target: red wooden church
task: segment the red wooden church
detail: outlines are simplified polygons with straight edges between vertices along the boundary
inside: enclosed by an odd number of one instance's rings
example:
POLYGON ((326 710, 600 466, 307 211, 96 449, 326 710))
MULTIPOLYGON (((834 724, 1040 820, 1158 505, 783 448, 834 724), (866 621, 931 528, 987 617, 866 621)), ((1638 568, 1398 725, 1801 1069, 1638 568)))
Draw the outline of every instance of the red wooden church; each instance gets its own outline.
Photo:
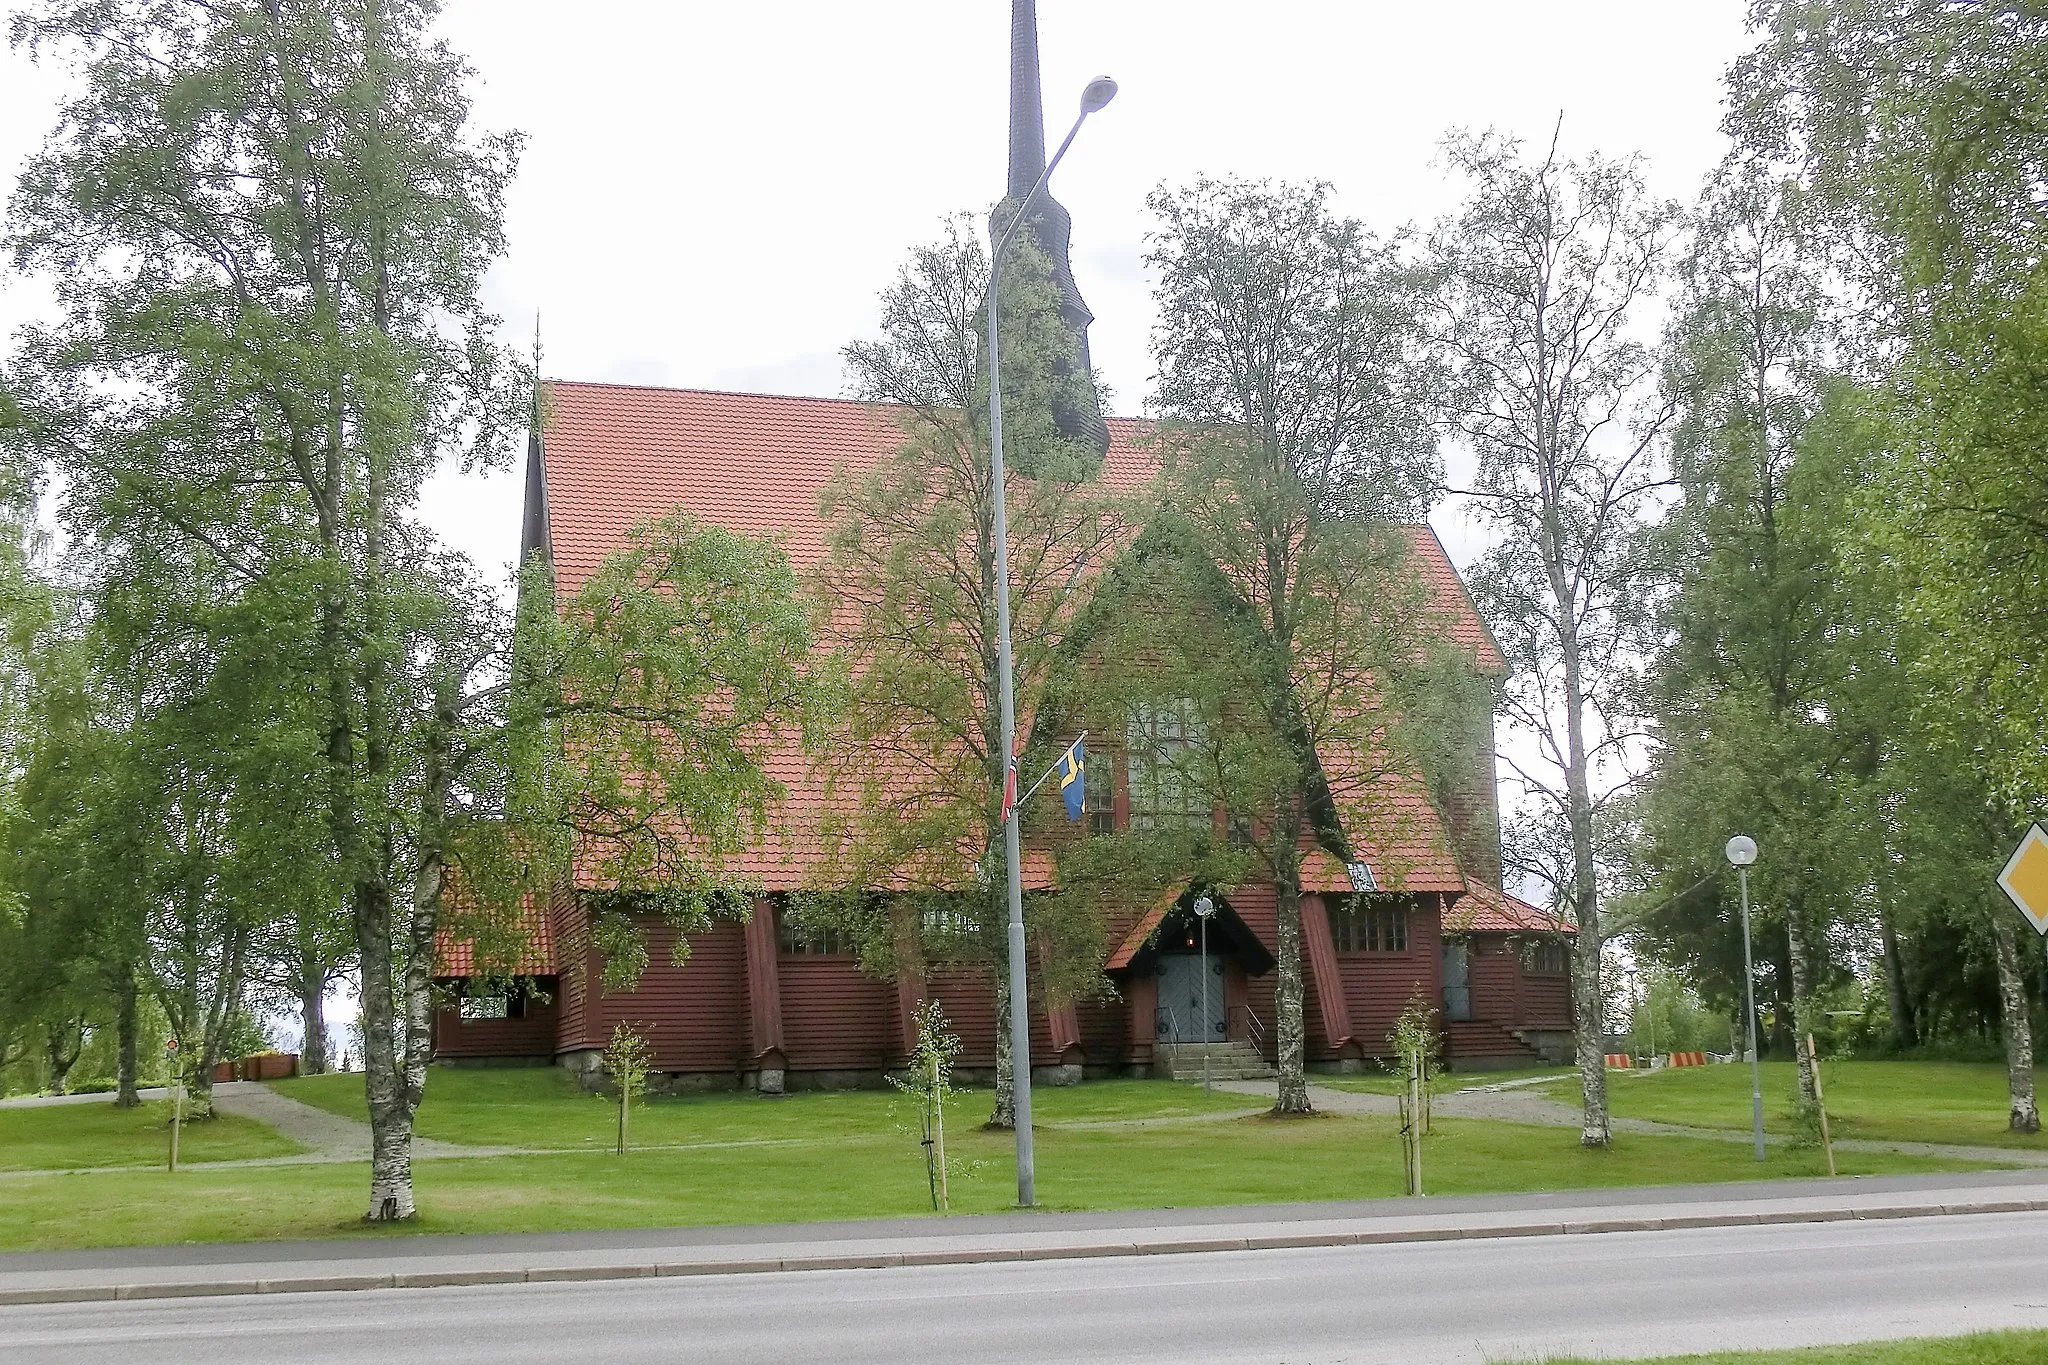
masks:
MULTIPOLYGON (((550 1060, 588 1070, 619 1021, 649 1032, 658 1069, 682 1083, 779 1087, 862 1083, 901 1062, 912 1044, 911 1014, 921 997, 938 997, 964 1042, 963 1067, 991 1067, 996 1029, 992 981, 977 969, 936 970, 928 979, 875 980, 839 942, 795 934, 780 913, 786 894, 805 887, 818 853, 802 832, 826 799, 816 770, 794 752, 773 765, 788 790, 783 832, 750 849, 738 868, 763 889, 752 916, 696 936, 684 967, 669 966, 663 928, 654 926, 650 966, 635 990, 606 995, 576 887, 531 910, 530 989, 510 994, 463 993, 468 954, 448 944, 442 965, 450 1002, 435 1015, 435 1055, 446 1060, 550 1060)), ((1568 959, 1560 924, 1500 890, 1492 744, 1443 810, 1415 786, 1398 849, 1353 842, 1387 895, 1355 897, 1351 870, 1317 847, 1304 857, 1305 1020, 1311 1066, 1343 1070, 1385 1053, 1393 1018, 1417 997, 1439 1007, 1453 1067, 1504 1066, 1568 1053, 1570 1038, 1568 959)), ((554 382, 548 385, 545 431, 530 453, 523 548, 547 556, 560 594, 573 593, 635 524, 681 507, 703 521, 779 537, 801 572, 824 553, 818 494, 835 469, 864 467, 902 443, 898 415, 888 406, 845 401, 554 382)), ((1047 1011, 1034 994, 1033 1068, 1047 1080, 1169 1072, 1177 1044, 1226 1040, 1272 1060, 1274 893, 1269 885, 1231 888, 1210 928, 1207 1018, 1187 896, 1127 926, 1102 967, 1116 997, 1047 1011)), ((1416 526, 1411 560, 1476 667, 1499 671, 1505 665, 1434 533, 1416 526)), ((1117 829, 1132 819, 1130 773, 1115 746, 1091 744, 1088 828, 1117 829)), ((1124 487, 1140 487, 1152 473, 1136 421, 1112 420, 1104 478, 1124 487)), ((1048 850, 1026 847, 1027 869, 1040 886, 1050 873, 1048 850)))
MULTIPOLYGON (((964 1067, 992 1067, 996 1029, 993 985, 985 972, 958 967, 890 982, 869 977, 837 941, 796 933, 781 912, 788 893, 809 887, 819 859, 826 790, 802 754, 784 754, 772 766, 788 792, 779 835, 764 839, 734 869, 764 891, 747 922, 725 922, 691 942, 686 966, 670 967, 664 927, 652 928, 651 964, 634 991, 605 995, 578 887, 562 887, 545 906, 529 907, 531 989, 509 995, 464 990, 470 961, 461 944, 444 944, 443 981, 451 1003, 435 1015, 435 1053, 443 1059, 553 1059, 587 1071, 620 1021, 648 1031, 658 1069, 672 1077, 769 1089, 876 1079, 910 1051, 912 1012, 923 997, 937 997, 965 1044, 964 1067)), ((1490 720, 1480 759, 1439 805, 1418 782, 1398 792, 1400 847, 1379 848, 1345 830, 1356 872, 1319 847, 1304 844, 1305 1025, 1311 1066, 1345 1068, 1385 1052, 1393 1019, 1416 998, 1439 1008, 1454 1066, 1505 1065, 1569 1051, 1567 960, 1561 925, 1502 891, 1490 720), (1384 895, 1353 894, 1368 875, 1384 895)), ((521 559, 545 555, 560 597, 575 592, 638 523, 683 509, 701 521, 780 538, 799 572, 815 566, 824 551, 818 496, 837 470, 860 472, 903 443, 899 414, 883 404, 555 382, 548 385, 545 430, 530 444, 521 559)), ((1054 1080, 1171 1070, 1183 1045, 1227 1043, 1272 1058, 1275 891, 1250 884, 1226 890, 1208 936, 1212 988, 1205 992, 1189 892, 1124 926, 1102 966, 1114 997, 1049 1010, 1034 990, 1032 1063, 1054 1080)), ((1008 202, 1023 202, 1046 165, 1033 0, 1012 0, 1008 202)), ((1500 673, 1506 666, 1433 532, 1416 526, 1410 560, 1452 637, 1478 669, 1500 673)), ((1091 403, 1054 400, 1061 434, 1104 452, 1103 478, 1126 491, 1144 487, 1156 471, 1139 445, 1140 423, 1104 419, 1091 403)), ((1069 269, 1067 211, 1040 194, 1023 228, 1053 265, 1058 313, 1086 370, 1088 312, 1069 269)), ((1160 813, 1133 809, 1128 756, 1090 742, 1087 825, 1113 830, 1160 813)), ((1026 886, 1049 884, 1050 848, 1025 847, 1026 886)))

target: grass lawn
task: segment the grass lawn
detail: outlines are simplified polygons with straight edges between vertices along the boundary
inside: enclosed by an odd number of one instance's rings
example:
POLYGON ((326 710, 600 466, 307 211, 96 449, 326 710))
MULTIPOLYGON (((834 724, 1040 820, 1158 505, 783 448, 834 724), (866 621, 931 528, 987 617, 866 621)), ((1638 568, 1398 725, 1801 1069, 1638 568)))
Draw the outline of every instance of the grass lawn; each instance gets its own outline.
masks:
MULTIPOLYGON (((1942 1339, 1926 1339, 1844 1346, 1664 1357, 1641 1365, 2033 1365, 2048 1358, 2048 1331, 2008 1331, 1942 1339)), ((1576 1358, 1552 1358, 1546 1365, 1596 1365, 1592 1361, 1576 1358)))
MULTIPOLYGON (((111 1102, 35 1107, 0 1107, 0 1171, 52 1170, 161 1163, 168 1158, 169 1101, 152 1101, 131 1109, 117 1109, 111 1102)), ((304 1148, 263 1124, 224 1114, 203 1122, 185 1124, 180 1135, 180 1161, 216 1161, 298 1154, 304 1148)))
MULTIPOLYGON (((616 1129, 616 1108, 609 1098, 583 1093, 568 1072, 558 1068, 435 1068, 431 1070, 417 1121, 418 1135, 463 1144, 579 1150, 609 1146, 616 1129)), ((734 1092, 651 1099, 633 1109, 629 1127, 636 1144, 794 1140, 825 1141, 840 1133, 885 1133, 898 1118, 907 1125, 912 1106, 894 1091, 806 1092, 775 1099, 734 1092)), ((1033 1089, 1034 1117, 1038 1124, 1081 1123, 1239 1113, 1262 1105, 1256 1098, 1222 1092, 1206 1097, 1198 1084, 1140 1081, 1105 1081, 1067 1087, 1038 1086, 1033 1089)), ((271 1083, 278 1092, 327 1111, 367 1122, 361 1075, 329 1075, 271 1083)), ((986 1120, 993 1099, 989 1091, 961 1091, 948 1123, 967 1130, 986 1120)))
MULTIPOLYGON (((1573 1068, 1545 1067, 1532 1069, 1512 1069, 1496 1071, 1463 1071, 1439 1073, 1433 1080, 1433 1093, 1442 1094, 1512 1081, 1546 1078, 1561 1079, 1576 1076, 1573 1068)), ((1402 1076, 1382 1071, 1370 1071, 1359 1074, 1310 1074, 1309 1083, 1352 1092, 1394 1095, 1405 1090, 1406 1081, 1402 1076)))
MULTIPOLYGON (((2002 1064, 1871 1061, 1823 1061, 1822 1078, 1833 1136, 2023 1148, 2048 1151, 2048 1137, 2012 1133, 2007 1127, 2007 1078, 2002 1064)), ((1611 1073, 1609 1097, 1615 1115, 1703 1127, 1746 1129, 1750 1126, 1750 1075, 1748 1065, 1738 1063, 1635 1074, 1611 1073)), ((1767 1131, 1791 1133, 1795 1066, 1787 1061, 1763 1064, 1763 1091, 1767 1131)), ((1578 1103, 1577 1082, 1571 1079, 1544 1090, 1566 1103, 1578 1103)))
MULTIPOLYGON (((442 1081, 440 1131, 490 1141, 539 1132, 578 1135, 577 1150, 526 1156, 421 1161, 415 1168, 422 1214, 410 1232, 504 1232, 907 1216, 929 1212, 922 1162, 899 1105, 877 1093, 679 1099, 648 1107, 643 1137, 750 1144, 641 1150, 621 1159, 580 1138, 605 1131, 611 1114, 602 1102, 556 1091, 552 1072, 435 1072, 426 1106, 442 1081)), ((1196 1118, 1200 1087, 1136 1081, 1039 1091, 1038 1190, 1048 1209, 1121 1209, 1384 1197, 1402 1192, 1400 1153, 1393 1119, 1335 1117, 1280 1122, 1262 1117, 1196 1118), (1162 1113, 1172 1121, 1139 1127, 1085 1127, 1109 1117, 1162 1113)), ((0 1249, 359 1235, 368 1173, 360 1164, 9 1178, 0 1205, 0 1249)), ((1816 1175, 1818 1153, 1783 1151, 1759 1165, 1742 1144, 1702 1139, 1623 1136, 1606 1152, 1586 1152, 1571 1130, 1445 1120, 1425 1150, 1426 1187, 1436 1194, 1563 1189, 1816 1175)), ((960 1093, 949 1115, 949 1152, 973 1165, 951 1182, 956 1212, 999 1211, 1013 1199, 1010 1134, 980 1131, 990 1097, 986 1091, 960 1093)), ((1887 1154, 1846 1155, 1844 1174, 1950 1169, 1958 1166, 1887 1154)))

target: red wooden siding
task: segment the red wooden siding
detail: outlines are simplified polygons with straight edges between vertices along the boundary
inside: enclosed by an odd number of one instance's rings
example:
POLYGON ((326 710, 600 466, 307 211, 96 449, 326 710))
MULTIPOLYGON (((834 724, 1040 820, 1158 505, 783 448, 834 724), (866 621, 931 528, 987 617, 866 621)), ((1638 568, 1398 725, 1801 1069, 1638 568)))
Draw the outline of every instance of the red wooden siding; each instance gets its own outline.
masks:
POLYGON ((634 991, 600 995, 597 974, 592 972, 588 1005, 590 1046, 604 1046, 614 1025, 625 1021, 648 1035, 656 1070, 688 1072, 737 1071, 746 1056, 748 1026, 743 925, 725 920, 690 939, 690 956, 680 969, 669 962, 675 932, 657 920, 643 921, 649 949, 649 965, 634 991))
POLYGON ((1416 999, 1433 1009, 1441 1010, 1441 935, 1436 896, 1424 894, 1409 899, 1406 952, 1354 952, 1337 954, 1337 963, 1350 1007, 1353 1035, 1365 1056, 1383 1056, 1390 1050, 1387 1039, 1399 1015, 1416 999))
POLYGON ((1303 953, 1306 979, 1314 999, 1312 1007, 1305 999, 1305 1013, 1312 1008, 1324 1048, 1334 1050, 1352 1041, 1354 1035, 1347 995, 1342 985, 1325 903, 1320 896, 1303 896, 1300 903, 1303 953))
POLYGON ((522 1017, 462 1020, 458 1006, 435 1010, 433 1018, 433 1050, 436 1057, 549 1057, 553 1054, 557 1028, 557 1003, 528 997, 524 1003, 522 1017))
POLYGON ((881 1068, 899 1062, 895 991, 893 985, 864 973, 852 955, 783 954, 779 961, 784 1051, 792 1070, 837 1070, 881 1068))
POLYGON ((778 936, 773 902, 763 899, 757 901, 743 931, 749 1012, 749 1059, 761 1059, 771 1053, 786 1053, 778 956, 778 936))
POLYGON ((550 912, 554 922, 554 938, 560 971, 557 990, 557 1029, 554 1047, 557 1052, 571 1051, 589 1047, 587 999, 595 979, 586 917, 571 892, 557 893, 550 912))
POLYGON ((936 966, 927 980, 927 995, 939 1002, 952 1032, 960 1039, 962 1046, 957 1062, 961 1066, 982 1068, 994 1066, 995 1059, 996 1012, 992 979, 987 969, 976 966, 936 966))
POLYGON ((1471 977, 1474 1019, 1496 1022, 1507 1029, 1530 1028, 1561 1031, 1571 1029, 1570 974, 1533 973, 1524 969, 1522 951, 1527 935, 1472 934, 1471 977))

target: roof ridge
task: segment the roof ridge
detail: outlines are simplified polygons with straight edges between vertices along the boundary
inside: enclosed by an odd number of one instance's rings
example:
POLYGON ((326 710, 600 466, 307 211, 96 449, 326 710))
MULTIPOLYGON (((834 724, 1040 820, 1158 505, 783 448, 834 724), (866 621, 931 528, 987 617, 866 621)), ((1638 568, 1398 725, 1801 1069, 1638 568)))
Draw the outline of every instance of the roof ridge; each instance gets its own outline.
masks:
MULTIPOLYGON (((870 399, 804 394, 711 388, 675 385, 640 384, 611 381, 599 381, 542 376, 541 382, 548 385, 625 390, 657 393, 824 403, 875 408, 903 408, 911 405, 893 400, 870 399)), ((1114 423, 1134 425, 1156 424, 1156 419, 1140 416, 1107 416, 1105 420, 1114 423)))

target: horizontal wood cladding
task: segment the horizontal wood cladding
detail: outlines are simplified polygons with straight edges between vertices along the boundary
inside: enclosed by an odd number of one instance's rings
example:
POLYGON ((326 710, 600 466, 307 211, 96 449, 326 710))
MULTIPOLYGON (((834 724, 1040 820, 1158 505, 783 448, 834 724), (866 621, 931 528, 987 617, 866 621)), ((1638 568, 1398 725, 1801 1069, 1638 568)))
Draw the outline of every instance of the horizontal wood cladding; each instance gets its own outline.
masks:
POLYGON ((553 1054, 558 1022, 557 1004, 528 997, 523 1003, 522 1017, 462 1020, 458 1006, 433 1011, 433 1051, 436 1058, 519 1057, 548 1057, 553 1054))
POLYGON ((1344 952, 1336 954, 1338 970, 1350 1008, 1353 1036, 1365 1056, 1387 1055, 1391 1047, 1387 1040, 1399 1015, 1415 1000, 1441 1012, 1441 929, 1437 895, 1412 896, 1408 907, 1407 948, 1405 952, 1344 952))
POLYGON ((1519 1025, 1523 1027, 1568 1030, 1572 1028, 1570 993, 1570 979, 1568 975, 1525 975, 1523 987, 1523 1010, 1519 1025))
POLYGON ((1529 1028, 1571 1030, 1570 979, 1566 974, 1528 972, 1523 963, 1522 950, 1527 936, 1496 934, 1470 935, 1472 1003, 1474 1019, 1492 1021, 1510 1029, 1529 1028))
POLYGON ((1074 1008, 1080 1031, 1080 1049, 1089 1063, 1106 1063, 1125 1059, 1129 1046, 1130 1005, 1126 1000, 1116 997, 1076 1001, 1074 1008))
POLYGON ((889 1066, 902 1060, 897 1041, 896 994, 894 984, 863 973, 852 956, 784 954, 779 961, 783 1048, 788 1067, 795 1070, 871 1069, 889 1066))
POLYGON ((1521 978, 1518 952, 1500 936, 1474 934, 1470 936, 1469 977, 1472 1016, 1474 1020, 1495 1022, 1510 1029, 1519 1025, 1522 1011, 1521 978))
POLYGON ((605 1045, 615 1024, 628 1023, 645 1034, 652 1047, 655 1070, 677 1072, 734 1071, 742 1064, 747 1048, 748 1023, 743 925, 725 920, 690 938, 688 960, 679 968, 670 962, 674 931, 656 919, 642 921, 649 948, 649 964, 635 990, 599 994, 599 978, 592 972, 587 1010, 591 1020, 592 1047, 605 1045))
POLYGON ((926 996, 939 1002, 952 1032, 961 1040, 961 1051, 956 1061, 959 1066, 983 1068, 994 1066, 997 1024, 993 978, 988 968, 976 966, 939 966, 932 969, 927 978, 926 996))
POLYGON ((571 892, 557 892, 550 909, 560 977, 557 993, 557 1027, 555 1050, 560 1052, 590 1047, 587 1001, 594 978, 587 919, 571 892))

